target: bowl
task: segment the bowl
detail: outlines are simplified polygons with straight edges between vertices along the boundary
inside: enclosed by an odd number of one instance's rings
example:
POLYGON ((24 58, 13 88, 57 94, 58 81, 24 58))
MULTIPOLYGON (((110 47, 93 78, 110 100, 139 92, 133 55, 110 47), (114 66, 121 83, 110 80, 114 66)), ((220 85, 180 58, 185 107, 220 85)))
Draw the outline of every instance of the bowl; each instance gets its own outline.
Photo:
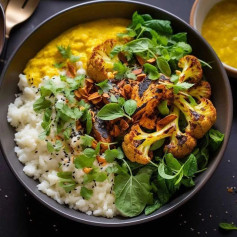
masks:
POLYGON ((1 5, 0 6, 0 23, 1 27, 0 32, 0 56, 1 54, 2 53, 5 40, 5 18, 4 11, 1 5))
MULTIPOLYGON (((209 1, 203 0, 196 0, 193 5, 190 16, 190 25, 195 28, 195 29, 201 33, 203 23, 207 15, 214 5, 224 0, 207 0, 209 1)), ((232 67, 224 63, 223 64, 223 65, 227 72, 229 76, 236 78, 237 78, 237 68, 232 67)))
POLYGON ((1 148, 5 158, 12 171, 25 188, 39 201, 52 210, 67 218, 83 223, 100 226, 125 226, 143 223, 163 216, 173 211, 187 201, 199 191, 211 176, 222 158, 225 149, 229 138, 232 120, 232 100, 231 91, 228 78, 224 69, 216 54, 206 41, 194 30, 186 23, 177 17, 159 8, 143 3, 123 1, 95 1, 76 5, 60 12, 45 21, 30 34, 12 55, 3 72, 0 93, 0 99, 1 103, 0 110, 0 114, 1 148), (69 28, 81 23, 102 18, 109 18, 116 17, 131 18, 134 11, 151 14, 155 18, 171 20, 174 31, 179 32, 187 32, 189 41, 193 48, 193 54, 206 61, 213 61, 213 71, 205 67, 204 72, 211 84, 213 92, 213 101, 217 109, 219 115, 215 127, 225 134, 225 139, 219 151, 213 155, 207 170, 196 177, 196 185, 194 188, 185 190, 181 194, 174 197, 171 201, 155 212, 148 216, 143 214, 132 218, 116 217, 112 219, 108 219, 101 217, 89 216, 84 213, 79 212, 62 205, 58 203, 38 190, 36 186, 38 182, 29 177, 23 173, 23 166, 19 161, 14 151, 14 134, 15 130, 9 125, 6 118, 9 103, 13 102, 18 91, 17 85, 18 81, 18 76, 23 70, 28 60, 35 56, 36 53, 50 41, 69 28))

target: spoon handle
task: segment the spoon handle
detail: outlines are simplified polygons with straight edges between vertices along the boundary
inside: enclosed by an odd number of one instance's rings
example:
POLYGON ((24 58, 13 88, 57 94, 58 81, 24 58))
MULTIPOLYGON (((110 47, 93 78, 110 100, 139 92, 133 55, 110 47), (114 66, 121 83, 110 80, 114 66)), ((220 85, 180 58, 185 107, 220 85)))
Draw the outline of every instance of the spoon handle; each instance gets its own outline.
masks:
POLYGON ((4 66, 6 62, 7 44, 8 46, 8 39, 6 36, 3 48, 2 53, 0 56, 0 77, 3 71, 4 66))

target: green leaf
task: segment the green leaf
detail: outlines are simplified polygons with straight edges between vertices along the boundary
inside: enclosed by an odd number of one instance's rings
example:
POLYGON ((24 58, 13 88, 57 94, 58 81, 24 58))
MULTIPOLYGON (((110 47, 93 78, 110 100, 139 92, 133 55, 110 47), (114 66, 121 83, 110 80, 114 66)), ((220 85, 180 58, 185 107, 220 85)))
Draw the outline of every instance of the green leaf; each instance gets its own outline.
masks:
POLYGON ((156 67, 148 63, 146 63, 143 65, 145 73, 148 73, 148 78, 152 80, 156 80, 159 79, 160 75, 156 67))
POLYGON ((159 140, 153 143, 150 149, 152 151, 154 151, 162 147, 165 141, 165 139, 160 139, 162 140, 159 140))
POLYGON ((83 168, 88 167, 88 168, 93 166, 93 161, 94 163, 95 159, 94 157, 89 157, 83 154, 80 155, 74 159, 74 164, 77 169, 79 169, 83 168))
POLYGON ((176 84, 178 82, 179 78, 179 76, 177 75, 173 75, 175 74, 171 75, 170 81, 176 84))
POLYGON ((117 100, 117 103, 121 106, 123 106, 125 102, 125 99, 123 97, 119 97, 117 100))
POLYGON ((168 105, 167 107, 168 102, 169 101, 166 100, 162 101, 159 105, 158 103, 158 108, 159 112, 163 115, 168 115, 169 114, 169 110, 168 105))
POLYGON ((102 120, 113 120, 117 118, 119 118, 125 116, 125 114, 123 110, 119 104, 115 103, 108 103, 110 104, 106 104, 97 114, 97 117, 102 120))
POLYGON ((69 58, 71 55, 71 49, 69 45, 68 44, 67 48, 61 45, 62 46, 57 46, 58 51, 59 51, 63 58, 69 58))
POLYGON ((144 21, 143 17, 139 14, 138 13, 137 11, 133 13, 132 19, 132 23, 129 27, 133 29, 135 29, 137 26, 138 25, 143 23, 144 21))
POLYGON ((71 55, 69 58, 70 61, 74 63, 76 62, 81 58, 79 56, 71 55))
MULTIPOLYGON (((132 38, 136 36, 137 35, 136 31, 132 30, 134 29, 127 28, 125 33, 119 33, 116 35, 120 38, 130 37, 132 38)), ((112 54, 110 53, 110 56, 114 57, 113 56, 120 52, 119 50, 119 46, 117 49, 113 51, 113 50, 111 52, 114 51, 113 52, 112 54)))
POLYGON ((156 31, 157 33, 167 35, 171 35, 173 31, 172 30, 171 26, 171 22, 167 20, 162 20, 153 19, 153 20, 146 21, 143 25, 152 29, 156 31))
POLYGON ((96 172, 93 177, 94 180, 98 182, 104 182, 107 178, 108 177, 106 173, 107 172, 96 172))
POLYGON ((47 142, 47 149, 49 153, 53 153, 54 152, 54 148, 52 143, 51 142, 47 142))
POLYGON ((63 146, 62 142, 60 140, 56 140, 54 148, 54 150, 58 152, 59 150, 60 152, 60 150, 63 146))
POLYGON ((86 133, 89 134, 91 133, 92 127, 92 119, 90 111, 88 109, 87 113, 86 128, 86 133))
POLYGON ((150 176, 144 173, 134 176, 130 176, 126 174, 120 174, 115 177, 115 183, 114 187, 115 197, 115 204, 118 210, 125 216, 131 217, 139 215, 144 209, 150 198, 150 186, 149 182, 150 176))
POLYGON ((192 49, 190 45, 184 42, 178 42, 176 46, 180 48, 184 51, 184 54, 188 54, 192 52, 192 49))
POLYGON ((207 134, 200 140, 199 144, 199 148, 196 148, 193 152, 193 153, 197 159, 198 167, 201 170, 205 168, 207 166, 209 158, 209 153, 208 149, 209 143, 209 135, 207 134))
POLYGON ((237 226, 233 224, 229 223, 219 223, 219 227, 225 230, 237 230, 237 226))
POLYGON ((224 134, 219 131, 214 129, 210 129, 208 133, 210 138, 210 145, 212 149, 212 150, 216 151, 220 146, 222 143, 224 139, 224 134))
POLYGON ((109 80, 104 80, 106 81, 103 81, 97 84, 96 85, 100 87, 104 93, 105 93, 112 89, 113 88, 110 82, 107 81, 109 80))
POLYGON ((36 112, 40 112, 40 111, 51 107, 52 104, 51 101, 48 100, 41 96, 41 97, 34 102, 33 107, 34 111, 36 112))
POLYGON ((85 187, 81 187, 80 194, 84 199, 89 200, 93 194, 93 190, 88 189, 85 187))
POLYGON ((91 147, 92 145, 92 141, 93 143, 94 138, 88 135, 83 135, 85 136, 80 136, 80 143, 82 147, 91 147))
POLYGON ((41 126, 44 130, 45 135, 49 136, 48 135, 50 134, 51 124, 52 109, 50 108, 46 108, 48 109, 45 109, 43 117, 43 123, 42 121, 41 126))
POLYGON ((114 65, 113 70, 117 71, 116 76, 115 74, 115 78, 121 80, 119 79, 123 79, 128 69, 126 65, 121 63, 122 62, 116 62, 118 63, 114 63, 114 65))
POLYGON ((164 163, 160 163, 159 167, 158 168, 158 172, 161 177, 165 179, 174 179, 177 175, 179 173, 177 173, 174 175, 170 175, 166 174, 165 169, 165 164, 164 163))
POLYGON ((76 186, 76 182, 72 179, 60 179, 59 184, 59 186, 63 188, 67 193, 73 190, 73 188, 74 190, 76 186))
POLYGON ((117 149, 113 149, 111 150, 107 149, 105 152, 105 157, 106 161, 110 163, 114 161, 116 157, 117 158, 119 155, 119 151, 117 149))
POLYGON ((71 127, 67 127, 63 133, 64 138, 66 141, 69 140, 70 137, 72 132, 72 128, 71 127))
POLYGON ((180 92, 178 91, 185 91, 192 87, 194 84, 185 82, 181 82, 183 83, 179 83, 172 85, 167 86, 169 87, 173 87, 174 93, 176 94, 180 92))
POLYGON ((162 205, 168 202, 171 196, 171 194, 166 183, 166 180, 163 178, 158 174, 157 181, 157 194, 158 198, 162 205))
POLYGON ((152 42, 147 38, 142 38, 138 39, 131 41, 124 46, 124 50, 127 51, 131 52, 132 53, 140 53, 146 51, 150 48, 152 47, 152 42))
POLYGON ((190 154, 190 157, 189 155, 188 159, 184 164, 183 169, 184 175, 188 177, 192 177, 197 171, 198 167, 197 166, 197 161, 196 157, 192 154, 190 154))
POLYGON ((107 175, 106 172, 101 172, 95 168, 93 168, 93 169, 89 174, 85 174, 83 180, 84 184, 91 182, 94 180, 98 182, 103 182, 107 179, 107 175))
POLYGON ((57 175, 60 179, 59 182, 59 186, 63 188, 64 188, 64 189, 67 193, 74 189, 76 185, 75 179, 74 181, 72 177, 72 172, 65 171, 67 172, 58 172, 57 175))
POLYGON ((170 76, 171 75, 171 71, 170 67, 168 63, 164 58, 160 57, 158 57, 156 61, 157 63, 157 65, 159 69, 161 72, 162 73, 166 75, 166 76, 170 76))
POLYGON ((90 148, 86 148, 83 152, 83 154, 87 156, 88 157, 92 158, 96 158, 96 151, 94 149, 90 148))
POLYGON ((67 171, 65 172, 59 172, 58 171, 57 176, 64 179, 68 179, 72 178, 72 172, 67 171))
POLYGON ((188 97, 189 101, 192 106, 196 106, 197 104, 197 103, 194 98, 190 95, 188 97))
POLYGON ((187 40, 187 33, 185 32, 182 32, 175 34, 171 36, 171 40, 177 42, 185 42, 186 44, 187 40))
POLYGON ((119 102, 118 101, 118 99, 112 94, 110 98, 110 102, 115 103, 119 102))
POLYGON ((181 182, 184 186, 189 188, 190 187, 196 186, 195 185, 195 183, 192 178, 188 178, 184 177, 181 182))
POLYGON ((124 154, 121 148, 119 147, 116 149, 118 150, 118 154, 117 159, 123 159, 124 158, 124 154))
POLYGON ((137 79, 136 75, 129 70, 128 70, 125 75, 126 77, 126 78, 130 79, 135 80, 137 79))
POLYGON ((205 66, 210 68, 211 70, 212 68, 212 66, 208 63, 200 59, 199 60, 200 62, 202 67, 206 67, 205 66))
POLYGON ((145 215, 149 215, 160 208, 162 206, 160 202, 157 200, 156 200, 154 204, 150 205, 145 208, 145 215))
POLYGON ((100 148, 101 142, 98 142, 96 146, 95 151, 95 152, 97 156, 100 152, 100 148))
MULTIPOLYGON (((123 47, 122 45, 117 45, 111 50, 110 55, 111 59, 112 58, 116 55, 122 51, 123 47)), ((122 34, 118 34, 121 35, 118 37, 122 37, 128 34, 126 33, 122 34)))
POLYGON ((174 157, 171 153, 169 153, 165 155, 165 159, 167 166, 173 170, 178 171, 182 168, 181 165, 177 159, 175 158, 174 157))
POLYGON ((65 66, 66 65, 63 61, 62 63, 55 63, 54 66, 59 69, 65 66))
POLYGON ((38 137, 40 140, 44 140, 46 137, 47 136, 46 131, 44 131, 40 133, 38 137))
POLYGON ((130 116, 136 111, 137 106, 137 102, 135 100, 129 99, 131 100, 127 100, 124 104, 123 107, 124 105, 124 109, 126 113, 130 116))

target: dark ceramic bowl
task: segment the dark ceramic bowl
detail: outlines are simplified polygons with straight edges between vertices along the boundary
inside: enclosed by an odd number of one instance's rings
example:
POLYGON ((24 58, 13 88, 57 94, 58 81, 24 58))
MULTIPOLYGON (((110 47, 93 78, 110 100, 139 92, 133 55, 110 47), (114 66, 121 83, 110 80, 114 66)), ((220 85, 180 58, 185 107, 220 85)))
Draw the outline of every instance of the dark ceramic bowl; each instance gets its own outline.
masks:
POLYGON ((215 53, 205 40, 185 22, 173 15, 163 10, 153 6, 136 2, 114 1, 108 1, 100 2, 96 1, 74 6, 59 13, 42 23, 22 44, 14 53, 7 65, 3 74, 2 82, 0 92, 0 101, 1 101, 0 114, 1 147, 4 155, 13 172, 26 189, 37 199, 47 207, 63 216, 82 223, 101 226, 124 226, 133 225, 146 222, 163 216, 171 212, 183 204, 201 189, 214 172, 222 157, 229 138, 232 120, 232 99, 230 85, 225 71, 221 63, 215 53), (18 160, 14 150, 14 130, 8 123, 6 119, 8 107, 9 103, 13 102, 18 91, 17 84, 19 79, 18 76, 23 70, 28 60, 35 56, 36 53, 50 41, 69 28, 81 23, 102 18, 108 18, 117 17, 130 18, 135 10, 141 13, 149 13, 155 18, 170 20, 173 28, 175 32, 188 32, 188 42, 193 46, 193 53, 199 58, 208 62, 212 62, 213 70, 205 68, 205 75, 212 85, 213 95, 213 100, 218 112, 218 118, 215 126, 221 131, 225 133, 225 139, 219 151, 212 156, 207 170, 196 177, 196 186, 178 195, 157 211, 147 217, 143 214, 133 218, 116 217, 112 219, 108 219, 100 217, 89 216, 85 214, 71 209, 58 203, 49 197, 37 190, 37 181, 30 178, 23 173, 23 166, 18 160))

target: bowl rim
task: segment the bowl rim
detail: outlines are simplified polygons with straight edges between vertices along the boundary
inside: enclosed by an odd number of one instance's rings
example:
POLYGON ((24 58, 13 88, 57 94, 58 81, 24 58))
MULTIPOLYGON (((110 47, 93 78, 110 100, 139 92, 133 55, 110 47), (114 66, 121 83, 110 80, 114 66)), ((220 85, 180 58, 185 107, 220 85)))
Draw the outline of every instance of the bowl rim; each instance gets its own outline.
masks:
POLYGON ((1 36, 3 37, 2 40, 2 45, 0 45, 0 56, 4 50, 2 49, 4 49, 5 39, 6 28, 5 25, 5 13, 3 8, 1 4, 0 5, 0 14, 4 25, 3 26, 1 30, 2 32, 2 36, 0 33, 0 38, 1 36))
MULTIPOLYGON (((99 221, 89 220, 85 218, 77 217, 63 210, 63 205, 60 209, 53 205, 49 203, 43 198, 36 194, 36 192, 28 186, 25 180, 23 180, 10 163, 6 153, 4 151, 2 143, 3 137, 1 135, 0 140, 0 147, 3 155, 8 165, 16 177, 32 196, 45 206, 62 216, 77 222, 95 226, 111 227, 115 227, 128 226, 145 223, 161 217, 166 215, 172 212, 185 203, 199 191, 205 184, 210 178, 216 169, 222 158, 228 142, 230 135, 231 128, 232 124, 233 112, 233 107, 232 94, 230 84, 228 78, 224 69, 220 61, 216 55, 214 51, 207 43, 198 32, 192 29, 189 24, 175 15, 161 8, 157 7, 153 5, 142 2, 122 0, 98 0, 100 1, 95 0, 93 1, 85 2, 74 5, 58 12, 51 16, 47 18, 42 22, 30 33, 25 36, 20 44, 13 52, 7 62, 1 75, 0 86, 0 90, 3 82, 3 78, 12 60, 19 49, 21 48, 25 41, 41 27, 49 21, 62 14, 73 9, 96 4, 117 3, 122 3, 131 4, 149 7, 155 10, 158 10, 177 19, 180 22, 186 27, 190 29, 195 33, 206 43, 209 49, 216 59, 216 62, 221 71, 223 80, 226 87, 227 94, 228 108, 226 130, 225 138, 221 148, 216 155, 215 160, 212 165, 212 166, 208 168, 205 175, 193 189, 179 201, 171 206, 166 208, 165 210, 159 213, 154 212, 154 213, 148 216, 138 219, 133 219, 138 217, 122 219, 112 222, 107 222, 108 218, 100 217, 99 221)), ((51 199, 53 199, 44 194, 46 196, 51 199)))
MULTIPOLYGON (((197 29, 196 24, 197 11, 201 9, 199 8, 198 8, 200 0, 195 0, 195 2, 193 4, 190 14, 189 22, 191 26, 201 34, 201 32, 197 29)), ((223 62, 222 63, 223 65, 226 70, 232 74, 237 76, 237 68, 231 66, 223 62)), ((210 46, 212 47, 211 44, 210 46)), ((216 2, 215 4, 217 4, 216 2)))

